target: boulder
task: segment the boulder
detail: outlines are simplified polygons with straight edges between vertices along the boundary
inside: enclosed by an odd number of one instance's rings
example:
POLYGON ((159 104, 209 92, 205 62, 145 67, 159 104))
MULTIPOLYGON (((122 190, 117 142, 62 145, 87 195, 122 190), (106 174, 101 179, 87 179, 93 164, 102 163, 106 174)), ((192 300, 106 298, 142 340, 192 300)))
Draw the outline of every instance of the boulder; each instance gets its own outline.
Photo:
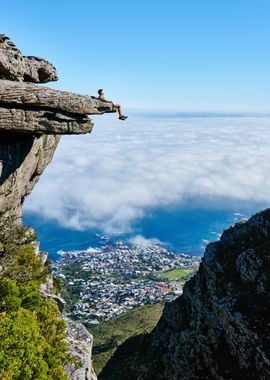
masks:
POLYGON ((58 79, 55 67, 50 63, 44 59, 38 57, 30 56, 23 56, 19 49, 17 49, 14 43, 10 41, 9 37, 3 34, 0 34, 0 79, 6 79, 14 81, 24 81, 38 83, 44 83, 52 81, 56 81, 58 79))

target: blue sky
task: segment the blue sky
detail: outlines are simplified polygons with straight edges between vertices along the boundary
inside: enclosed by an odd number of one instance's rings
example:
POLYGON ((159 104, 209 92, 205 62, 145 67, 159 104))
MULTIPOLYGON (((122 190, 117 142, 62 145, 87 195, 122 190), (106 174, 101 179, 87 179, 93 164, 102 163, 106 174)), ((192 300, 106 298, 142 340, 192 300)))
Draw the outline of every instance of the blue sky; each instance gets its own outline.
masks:
POLYGON ((270 2, 263 0, 171 0, 163 1, 159 0, 115 1, 105 0, 101 2, 88 0, 67 1, 61 0, 46 0, 42 2, 31 0, 13 0, 1 3, 1 32, 9 35, 24 54, 41 56, 51 61, 57 68, 61 80, 52 87, 76 92, 94 94, 97 88, 104 87, 107 97, 119 101, 127 108, 155 110, 202 111, 229 111, 270 112, 270 51, 269 47, 270 33, 270 2))

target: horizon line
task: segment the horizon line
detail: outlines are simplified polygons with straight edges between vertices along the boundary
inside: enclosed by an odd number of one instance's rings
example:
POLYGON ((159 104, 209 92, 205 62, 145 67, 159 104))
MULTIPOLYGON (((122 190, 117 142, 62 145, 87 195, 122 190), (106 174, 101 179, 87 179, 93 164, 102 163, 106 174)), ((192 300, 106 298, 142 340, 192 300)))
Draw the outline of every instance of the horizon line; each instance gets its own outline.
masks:
MULTIPOLYGON (((137 113, 140 117, 141 115, 148 116, 156 116, 154 115, 160 116, 165 115, 171 117, 211 117, 266 117, 270 117, 270 111, 212 111, 199 111, 201 110, 196 111, 174 110, 170 109, 170 110, 163 109, 163 110, 151 108, 147 109, 148 108, 133 108, 127 107, 126 110, 127 112, 132 114, 137 113)), ((91 115, 92 117, 97 115, 91 115)))

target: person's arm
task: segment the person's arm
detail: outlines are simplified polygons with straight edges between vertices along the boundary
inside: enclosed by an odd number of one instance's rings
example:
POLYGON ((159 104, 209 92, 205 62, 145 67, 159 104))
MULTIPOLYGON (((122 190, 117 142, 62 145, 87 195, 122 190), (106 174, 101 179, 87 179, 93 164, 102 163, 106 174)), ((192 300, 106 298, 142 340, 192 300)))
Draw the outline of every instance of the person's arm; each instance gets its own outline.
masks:
POLYGON ((114 107, 114 103, 110 100, 108 100, 103 97, 98 97, 99 100, 106 103, 111 103, 114 107))

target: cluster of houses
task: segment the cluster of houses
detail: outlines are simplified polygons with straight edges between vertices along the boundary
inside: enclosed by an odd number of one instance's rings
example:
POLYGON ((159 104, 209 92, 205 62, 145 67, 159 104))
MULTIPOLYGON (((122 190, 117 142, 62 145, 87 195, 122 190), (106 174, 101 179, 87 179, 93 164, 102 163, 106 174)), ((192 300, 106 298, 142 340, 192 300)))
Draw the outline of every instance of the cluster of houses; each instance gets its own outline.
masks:
POLYGON ((61 252, 62 258, 56 265, 56 274, 62 279, 66 292, 72 296, 73 303, 69 310, 70 315, 74 318, 82 321, 87 325, 96 324, 113 318, 137 306, 151 303, 171 301, 182 293, 182 286, 176 281, 162 281, 159 273, 176 268, 196 268, 200 260, 198 257, 181 254, 176 254, 157 244, 146 246, 133 246, 120 242, 106 244, 101 248, 82 251, 61 252))

